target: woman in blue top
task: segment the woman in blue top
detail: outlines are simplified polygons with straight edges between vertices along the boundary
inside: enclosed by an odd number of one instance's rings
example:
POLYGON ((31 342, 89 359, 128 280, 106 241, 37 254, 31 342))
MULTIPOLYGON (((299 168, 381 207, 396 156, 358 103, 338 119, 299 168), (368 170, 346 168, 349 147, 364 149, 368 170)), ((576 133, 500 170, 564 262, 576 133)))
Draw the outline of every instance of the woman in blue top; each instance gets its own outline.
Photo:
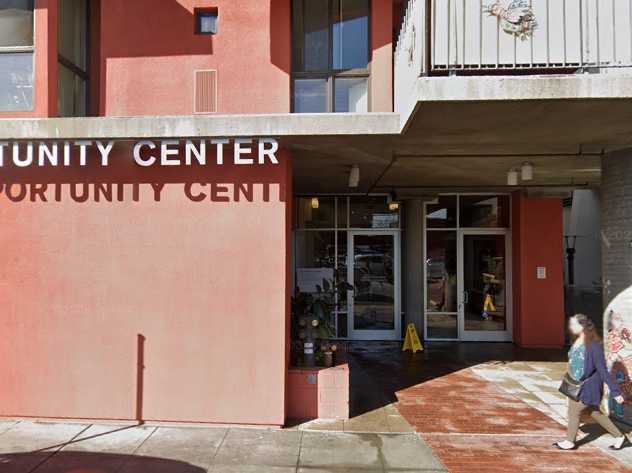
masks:
POLYGON ((606 366, 604 351, 598 336, 593 322, 586 316, 581 313, 571 318, 569 324, 569 329, 575 340, 569 352, 569 374, 576 380, 582 383, 578 402, 568 398, 568 435, 565 441, 555 443, 554 446, 563 450, 572 450, 577 448, 575 443, 579 427, 581 415, 586 410, 590 411, 590 416, 615 438, 615 442, 610 448, 618 451, 623 448, 627 439, 608 417, 602 413, 599 409, 603 396, 603 384, 607 384, 617 403, 623 403, 624 399, 618 386, 613 380, 606 366))

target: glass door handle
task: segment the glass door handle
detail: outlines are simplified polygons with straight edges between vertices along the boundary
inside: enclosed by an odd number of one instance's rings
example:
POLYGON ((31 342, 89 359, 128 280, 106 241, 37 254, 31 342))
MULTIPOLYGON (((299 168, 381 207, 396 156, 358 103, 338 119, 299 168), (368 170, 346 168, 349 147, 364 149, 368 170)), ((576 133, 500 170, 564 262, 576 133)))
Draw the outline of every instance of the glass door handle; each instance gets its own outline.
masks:
POLYGON ((469 293, 468 291, 464 291, 463 294, 463 304, 468 304, 469 302, 469 293))

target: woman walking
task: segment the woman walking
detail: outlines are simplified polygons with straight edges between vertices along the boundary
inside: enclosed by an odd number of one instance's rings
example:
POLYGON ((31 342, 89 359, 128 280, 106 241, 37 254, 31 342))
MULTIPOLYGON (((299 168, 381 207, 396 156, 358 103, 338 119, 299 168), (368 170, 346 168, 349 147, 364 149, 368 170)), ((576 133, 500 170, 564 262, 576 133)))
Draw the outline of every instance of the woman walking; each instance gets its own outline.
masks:
POLYGON ((565 380, 560 390, 569 396, 568 417, 568 431, 566 440, 555 443, 554 446, 562 450, 573 450, 577 448, 576 439, 579 428, 581 415, 585 411, 589 411, 592 418, 616 439, 610 449, 619 450, 625 446, 627 438, 599 408, 603 397, 603 384, 607 384, 616 402, 622 404, 624 399, 618 386, 612 379, 606 365, 603 347, 600 342, 594 323, 586 316, 580 313, 571 318, 569 322, 569 329, 575 340, 569 352, 569 364, 568 375, 572 378, 569 383, 565 380), (578 386, 578 394, 573 392, 572 385, 578 386))

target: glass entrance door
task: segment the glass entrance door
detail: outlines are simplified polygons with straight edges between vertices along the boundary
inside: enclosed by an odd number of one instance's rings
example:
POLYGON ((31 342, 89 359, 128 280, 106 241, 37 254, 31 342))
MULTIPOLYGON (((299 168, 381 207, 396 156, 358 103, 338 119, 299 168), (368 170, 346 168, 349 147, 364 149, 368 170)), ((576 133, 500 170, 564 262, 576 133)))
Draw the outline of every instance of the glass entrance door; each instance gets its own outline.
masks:
POLYGON ((506 232, 500 231, 464 231, 460 232, 459 253, 461 255, 459 267, 459 327, 460 339, 471 341, 511 341, 511 321, 507 303, 510 299, 508 293, 510 289, 507 277, 509 270, 507 266, 509 250, 506 232))
POLYGON ((348 328, 349 338, 361 340, 388 340, 399 339, 401 334, 400 299, 400 272, 399 263, 400 259, 399 232, 367 232, 351 231, 348 238, 348 279, 354 289, 348 292, 348 328))
POLYGON ((446 194, 425 205, 425 246, 424 250, 425 266, 425 338, 429 340, 512 341, 511 294, 511 261, 510 196, 493 194, 446 194))

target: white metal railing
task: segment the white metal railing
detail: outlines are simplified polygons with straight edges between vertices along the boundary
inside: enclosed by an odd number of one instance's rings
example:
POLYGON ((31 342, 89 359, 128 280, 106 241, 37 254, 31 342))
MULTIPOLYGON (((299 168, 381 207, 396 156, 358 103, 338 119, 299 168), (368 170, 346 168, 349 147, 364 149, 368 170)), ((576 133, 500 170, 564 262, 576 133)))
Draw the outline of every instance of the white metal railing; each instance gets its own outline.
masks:
MULTIPOLYGON (((431 0, 430 12, 431 44, 429 49, 431 71, 449 71, 485 69, 537 69, 625 67, 632 67, 632 0, 505 0, 431 0), (530 8, 537 25, 532 33, 522 34, 511 31, 512 24, 519 29, 525 25, 523 21, 514 22, 518 15, 530 8), (506 11, 514 23, 502 22, 506 11), (495 5, 494 14, 490 12, 495 5)), ((425 31, 426 21, 423 17, 418 24, 425 31)))

